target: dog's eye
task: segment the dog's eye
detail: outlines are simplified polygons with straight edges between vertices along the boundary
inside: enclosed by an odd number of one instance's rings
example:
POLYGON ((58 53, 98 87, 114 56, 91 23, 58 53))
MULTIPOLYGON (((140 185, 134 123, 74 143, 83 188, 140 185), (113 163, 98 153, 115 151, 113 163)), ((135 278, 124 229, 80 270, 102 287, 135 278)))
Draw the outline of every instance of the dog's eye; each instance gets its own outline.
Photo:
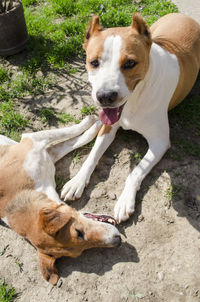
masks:
POLYGON ((128 60, 123 64, 122 68, 125 69, 132 69, 137 63, 137 62, 131 59, 128 60))
POLYGON ((92 61, 91 60, 90 65, 92 65, 92 67, 97 68, 99 66, 99 62, 98 59, 96 59, 92 61))
POLYGON ((84 232, 80 231, 81 230, 76 229, 77 235, 78 238, 84 240, 84 232))

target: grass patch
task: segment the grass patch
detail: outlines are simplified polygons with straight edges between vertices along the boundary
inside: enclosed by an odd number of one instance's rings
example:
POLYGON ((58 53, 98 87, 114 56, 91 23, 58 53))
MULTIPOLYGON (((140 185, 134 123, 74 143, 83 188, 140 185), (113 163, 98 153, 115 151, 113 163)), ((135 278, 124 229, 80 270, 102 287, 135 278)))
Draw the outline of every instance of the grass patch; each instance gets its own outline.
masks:
POLYGON ((41 108, 40 115, 41 119, 43 123, 51 123, 53 121, 57 120, 57 117, 53 110, 54 109, 48 108, 43 108, 42 110, 41 108))
POLYGON ((138 153, 140 152, 134 152, 136 153, 132 153, 131 156, 131 161, 135 163, 139 163, 142 159, 142 154, 138 153))
POLYGON ((166 191, 166 196, 169 202, 171 202, 173 198, 178 197, 178 195, 181 189, 181 186, 174 186, 170 185, 166 191))
POLYGON ((77 124, 80 123, 80 120, 75 118, 75 117, 67 113, 60 113, 57 118, 59 123, 62 124, 67 124, 71 122, 73 122, 77 124))
POLYGON ((91 115, 96 113, 97 107, 95 106, 84 106, 81 110, 81 112, 82 116, 91 115))
POLYGON ((0 66, 0 84, 1 84, 5 82, 9 79, 8 72, 8 71, 4 69, 4 68, 0 66))
POLYGON ((72 160, 74 165, 76 165, 81 159, 82 158, 81 153, 80 151, 75 150, 72 155, 72 160))
MULTIPOLYGON (((100 14, 102 25, 105 27, 122 26, 126 26, 131 24, 132 15, 134 11, 139 11, 148 19, 149 25, 160 16, 177 10, 175 6, 171 2, 163 0, 141 0, 136 3, 131 0, 66 0, 48 0, 44 1, 34 0, 22 0, 24 8, 27 27, 29 35, 28 54, 23 65, 19 68, 22 74, 19 80, 21 83, 21 87, 20 91, 35 93, 36 88, 44 89, 46 85, 44 81, 47 76, 38 78, 37 73, 39 70, 46 73, 47 69, 63 69, 70 70, 69 63, 69 59, 79 55, 83 55, 82 43, 83 43, 85 29, 89 22, 92 14, 100 14), (33 77, 31 80, 31 74, 33 77)), ((0 83, 3 81, 11 80, 6 69, 1 66, 0 73, 0 83)), ((75 72, 74 67, 70 72, 75 72)))
POLYGON ((14 288, 10 286, 8 286, 5 282, 0 280, 0 302, 12 302, 17 298, 17 294, 14 288))
POLYGON ((82 46, 85 29, 89 22, 91 14, 98 14, 101 18, 101 22, 104 27, 127 26, 131 24, 132 15, 134 11, 138 11, 145 16, 148 23, 150 24, 159 18, 158 17, 168 13, 177 11, 176 6, 169 1, 161 0, 143 0, 135 2, 131 0, 58 0, 36 1, 38 0, 22 0, 25 10, 25 17, 30 38, 29 47, 29 51, 31 55, 26 66, 30 70, 38 69, 42 65, 46 65, 55 68, 66 68, 69 58, 83 54, 82 46))
POLYGON ((81 121, 80 120, 75 118, 75 117, 67 113, 62 112, 60 113, 56 113, 54 109, 55 108, 49 107, 51 108, 42 108, 40 111, 40 115, 39 113, 42 123, 47 124, 45 123, 51 124, 54 122, 58 122, 59 124, 63 124, 65 125, 71 122, 73 122, 77 124, 81 121))
POLYGON ((15 111, 13 101, 7 101, 9 102, 4 102, 0 103, 0 126, 1 134, 8 136, 15 140, 19 140, 19 138, 21 130, 25 129, 25 128, 28 124, 28 120, 24 118, 21 114, 15 111))
MULTIPOLYGON (((22 0, 29 37, 29 41, 27 46, 27 50, 16 56, 0 59, 0 102, 15 102, 28 95, 40 95, 50 88, 56 77, 53 79, 51 74, 59 75, 60 72, 71 73, 75 73, 77 68, 72 67, 70 63, 73 58, 79 56, 83 57, 84 52, 82 46, 85 30, 90 20, 92 14, 98 14, 101 19, 102 27, 126 26, 131 24, 133 11, 139 11, 146 19, 149 25, 159 17, 168 13, 177 11, 176 6, 169 1, 161 0, 142 0, 138 1, 126 0, 36 0, 22 0), (12 62, 14 61, 15 68, 12 70, 12 62)), ((1 120, 5 125, 0 125, 0 131, 7 135, 14 137, 16 132, 15 128, 17 127, 19 132, 24 129, 24 121, 22 116, 21 128, 18 122, 20 118, 16 111, 14 114, 14 107, 11 114, 16 116, 16 123, 13 123, 13 128, 14 134, 11 134, 12 123, 10 120, 7 127, 1 115, 1 120)), ((79 122, 75 118, 66 114, 62 114, 56 117, 57 121, 62 124, 66 124, 70 122, 79 122)), ((54 119, 54 114, 47 110, 40 113, 44 124, 54 119)), ((83 108, 81 112, 83 116, 89 114, 93 114, 95 110, 94 106, 86 108, 83 108)))
POLYGON ((61 191, 61 190, 67 181, 68 180, 58 176, 55 176, 56 188, 56 189, 58 192, 61 191))

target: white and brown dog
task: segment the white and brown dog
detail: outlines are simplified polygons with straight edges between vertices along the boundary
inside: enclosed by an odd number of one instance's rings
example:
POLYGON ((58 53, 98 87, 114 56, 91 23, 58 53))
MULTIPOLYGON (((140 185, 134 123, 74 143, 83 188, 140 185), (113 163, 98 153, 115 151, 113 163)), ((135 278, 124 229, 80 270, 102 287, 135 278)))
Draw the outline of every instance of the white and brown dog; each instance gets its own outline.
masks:
POLYGON ((9 226, 19 234, 29 240, 37 249, 41 270, 43 277, 51 283, 55 285, 58 280, 58 274, 55 264, 55 259, 64 256, 77 257, 86 249, 94 247, 114 247, 120 245, 121 239, 118 231, 114 225, 114 218, 104 215, 82 214, 76 211, 61 201, 55 189, 55 168, 54 163, 69 152, 91 141, 96 135, 102 125, 99 121, 96 122, 93 116, 85 118, 80 124, 67 128, 43 131, 23 135, 19 144, 4 136, 0 135, 0 218, 9 226))
POLYGON ((127 220, 134 211, 135 207, 135 197, 143 179, 158 162, 170 146, 168 115, 168 111, 182 101, 190 91, 197 77, 200 66, 200 25, 192 19, 182 14, 170 14, 161 18, 149 28, 139 13, 135 13, 130 27, 101 29, 98 15, 94 15, 86 33, 84 46, 87 56, 86 66, 90 82, 92 86, 92 95, 94 102, 102 107, 100 116, 103 126, 99 133, 93 149, 77 175, 68 182, 63 188, 61 196, 66 200, 79 198, 89 181, 91 175, 103 153, 112 142, 119 127, 135 130, 144 136, 148 142, 149 148, 145 156, 127 178, 124 189, 115 206, 114 215, 118 222, 127 220))

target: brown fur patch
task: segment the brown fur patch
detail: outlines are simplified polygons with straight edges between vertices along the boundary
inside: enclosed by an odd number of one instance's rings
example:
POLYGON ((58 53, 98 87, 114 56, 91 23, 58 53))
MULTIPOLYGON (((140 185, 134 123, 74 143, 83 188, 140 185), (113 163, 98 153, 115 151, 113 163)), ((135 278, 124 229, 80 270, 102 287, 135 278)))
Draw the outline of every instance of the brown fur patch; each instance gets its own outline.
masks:
POLYGON ((180 75, 178 84, 173 96, 170 102, 169 106, 169 110, 177 105, 185 98, 192 88, 196 80, 199 71, 200 65, 200 25, 195 21, 189 17, 181 14, 170 14, 161 18, 151 26, 150 30, 151 29, 153 41, 171 53, 177 56, 180 68, 180 75))
POLYGON ((90 40, 91 35, 92 35, 96 32, 100 31, 101 29, 99 18, 99 16, 95 15, 93 15, 91 20, 87 28, 85 33, 85 37, 83 47, 86 50, 88 43, 89 38, 90 40))
POLYGON ((40 192, 38 192, 34 190, 23 190, 16 194, 15 196, 9 203, 5 210, 6 211, 6 215, 10 215, 18 213, 18 212, 23 213, 27 211, 29 207, 34 207, 34 203, 39 202, 37 203, 41 203, 44 198, 46 203, 48 200, 46 195, 40 192))
POLYGON ((110 132, 112 128, 110 125, 106 125, 104 124, 101 128, 99 132, 98 131, 98 136, 101 136, 105 134, 110 132))
POLYGON ((0 159, 4 156, 10 147, 11 146, 3 145, 5 146, 0 146, 0 159))
POLYGON ((87 55, 86 66, 88 72, 94 68, 90 64, 91 61, 96 60, 101 60, 101 58, 103 51, 104 42, 107 37, 111 35, 120 35, 123 41, 121 49, 120 61, 119 63, 127 85, 130 90, 133 90, 138 82, 144 78, 148 68, 149 64, 149 55, 151 43, 150 36, 147 44, 147 38, 145 35, 138 33, 136 29, 129 26, 130 27, 114 28, 110 28, 93 34, 89 40, 88 45, 86 51, 87 55), (136 66, 132 69, 128 70, 124 70, 122 67, 125 62, 130 59, 132 59, 137 62, 136 66))
POLYGON ((135 87, 138 82, 138 81, 143 80, 145 76, 148 69, 149 63, 149 59, 150 45, 146 46, 146 44, 142 36, 138 35, 139 34, 133 35, 127 32, 122 38, 124 41, 123 45, 122 43, 120 62, 121 72, 123 73, 126 83, 130 91, 134 90, 135 87), (122 68, 123 64, 128 60, 133 60, 137 63, 136 64, 132 69, 124 69, 122 68))
POLYGON ((4 211, 10 201, 14 198, 16 194, 25 189, 30 189, 34 188, 34 183, 32 179, 28 176, 26 172, 23 168, 23 164, 26 157, 28 153, 32 148, 33 144, 29 138, 24 139, 18 144, 11 146, 0 146, 1 153, 0 162, 0 217, 4 217, 5 215, 4 211))

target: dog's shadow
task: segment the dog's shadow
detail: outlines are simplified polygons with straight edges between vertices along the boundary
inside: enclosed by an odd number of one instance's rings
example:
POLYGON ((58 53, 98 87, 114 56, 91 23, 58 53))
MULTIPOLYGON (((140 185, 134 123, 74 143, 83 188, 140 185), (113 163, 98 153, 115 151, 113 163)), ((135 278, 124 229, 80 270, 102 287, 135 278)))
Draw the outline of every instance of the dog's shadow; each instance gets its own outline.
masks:
MULTIPOLYGON (((168 207, 172 206, 180 217, 186 217, 189 223, 198 231, 200 231, 200 167, 199 163, 200 157, 200 122, 200 73, 197 80, 197 81, 189 95, 181 104, 171 111, 169 113, 171 147, 160 161, 152 170, 142 183, 141 187, 137 194, 136 210, 134 214, 128 222, 124 223, 125 227, 132 225, 132 223, 137 224, 138 218, 142 213, 142 200, 151 186, 153 186, 165 170, 169 176, 171 184, 168 189, 164 192, 168 200, 168 207)), ((134 167, 130 164, 130 171, 134 167)))
POLYGON ((103 248, 93 249, 85 251, 80 257, 76 258, 63 257, 63 258, 57 260, 57 267, 59 270, 59 275, 62 277, 66 277, 70 275, 74 271, 86 273, 93 273, 99 275, 103 275, 107 272, 112 270, 113 266, 117 263, 124 262, 128 263, 135 262, 135 263, 139 262, 138 254, 134 246, 126 242, 119 247, 115 248, 103 248))
MULTIPOLYGON (((122 225, 126 228, 133 224, 137 224, 138 218, 142 213, 142 200, 151 186, 155 184, 159 177, 166 171, 170 178, 171 183, 167 191, 162 193, 166 194, 169 204, 168 206, 172 206, 180 217, 186 217, 190 224, 200 232, 200 171, 199 167, 200 151, 200 126, 199 122, 200 118, 200 75, 195 85, 187 98, 178 106, 169 113, 170 134, 171 142, 171 147, 157 165, 152 170, 142 183, 141 187, 136 196, 136 209, 134 214, 127 222, 122 225)), ((125 146, 134 154, 141 154, 141 157, 147 152, 147 145, 145 139, 133 131, 127 131, 119 130, 116 138, 109 149, 105 153, 92 177, 89 187, 85 191, 80 201, 73 202, 72 206, 79 210, 84 207, 94 188, 100 181, 106 181, 109 177, 111 168, 115 161, 113 157, 113 152, 120 153, 125 146), (101 167, 108 158, 109 162, 103 172, 103 175, 98 171, 102 170, 101 167)), ((130 172, 140 159, 130 160, 130 172)))
MULTIPOLYGON (((194 142, 198 144, 200 139, 197 133, 195 123, 191 124, 189 120, 187 121, 188 114, 192 120, 196 120, 197 109, 193 110, 196 107, 199 96, 199 89, 197 89, 200 78, 193 90, 186 100, 169 114, 171 144, 172 146, 161 160, 152 170, 144 180, 137 194, 136 210, 130 219, 118 227, 122 234, 124 229, 138 223, 138 218, 142 213, 142 201, 150 186, 154 185, 160 176, 166 171, 170 178, 170 187, 168 192, 169 203, 175 210, 180 217, 186 217, 188 221, 196 230, 200 231, 200 186, 198 186, 200 177, 200 169, 195 165, 199 163, 200 153, 200 147, 194 150, 188 150, 187 145, 181 144, 181 140, 186 142, 191 140, 191 135, 194 142), (191 169, 192 165, 195 172, 191 169)), ((74 271, 89 273, 94 273, 98 275, 102 275, 106 272, 112 270, 113 265, 120 262, 134 262, 136 263, 140 261, 135 247, 127 243, 123 243, 121 247, 113 249, 98 249, 85 251, 81 256, 75 259, 69 258, 62 258, 57 261, 58 268, 61 276, 66 277, 74 271)), ((98 171, 94 172, 90 185, 85 191, 81 200, 73 203, 72 206, 79 210, 84 207, 93 190, 95 185, 101 180, 106 181, 110 174, 110 170, 115 160, 112 156, 114 149, 117 154, 125 147, 137 153, 144 155, 147 150, 147 145, 145 140, 139 135, 131 131, 126 131, 120 130, 115 140, 103 157, 99 164, 100 165, 110 157, 110 160, 106 170, 104 170, 103 177, 98 175, 98 171), (122 137, 126 139, 122 145, 122 137)), ((130 159, 130 169, 131 171, 139 159, 132 161, 130 159)), ((72 161, 69 156, 67 161, 72 161)))

